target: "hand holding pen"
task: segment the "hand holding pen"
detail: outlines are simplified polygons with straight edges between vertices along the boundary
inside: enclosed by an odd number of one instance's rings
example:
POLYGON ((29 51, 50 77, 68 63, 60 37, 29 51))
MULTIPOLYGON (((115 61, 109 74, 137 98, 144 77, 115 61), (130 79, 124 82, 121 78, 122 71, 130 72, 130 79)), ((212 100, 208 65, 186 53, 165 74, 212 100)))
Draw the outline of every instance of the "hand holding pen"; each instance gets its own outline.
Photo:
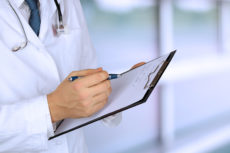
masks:
POLYGON ((103 108, 107 102, 109 96, 111 92, 111 85, 109 79, 108 81, 109 75, 106 71, 104 71, 100 68, 98 69, 78 71, 73 72, 60 84, 56 90, 47 96, 49 106, 52 120, 54 122, 68 118, 81 118, 88 117, 94 114, 103 108), (70 82, 69 79, 74 76, 79 76, 77 80, 70 82))
MULTIPOLYGON (((108 98, 111 93, 111 85, 109 80, 119 78, 121 75, 108 74, 107 72, 102 70, 102 68, 97 69, 85 70, 79 71, 75 71, 69 74, 69 75, 58 87, 55 91, 47 95, 47 98, 52 120, 53 123, 68 118, 81 118, 88 117, 94 114, 103 108, 107 102, 108 98)), ((140 63, 132 67, 132 69, 144 64, 140 63)))

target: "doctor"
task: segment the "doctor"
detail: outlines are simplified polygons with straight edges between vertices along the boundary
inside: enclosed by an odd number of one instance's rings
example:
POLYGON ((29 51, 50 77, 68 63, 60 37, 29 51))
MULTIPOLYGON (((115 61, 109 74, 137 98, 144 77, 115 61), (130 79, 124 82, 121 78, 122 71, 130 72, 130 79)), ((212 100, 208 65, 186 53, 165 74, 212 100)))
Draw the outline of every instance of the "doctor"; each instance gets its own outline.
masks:
MULTIPOLYGON (((54 135, 54 128, 55 122, 67 118, 80 118, 89 116, 100 110, 106 105, 108 97, 111 92, 110 82, 107 79, 108 73, 100 68, 96 68, 96 56, 88 34, 87 27, 83 15, 80 0, 1 0, 0 3, 0 153, 87 153, 84 137, 81 129, 72 132, 49 141, 48 138, 54 135), (76 75, 85 77, 70 83, 67 78, 76 75)), ((116 124, 120 122, 120 117, 113 116, 105 120, 109 124, 116 124)))

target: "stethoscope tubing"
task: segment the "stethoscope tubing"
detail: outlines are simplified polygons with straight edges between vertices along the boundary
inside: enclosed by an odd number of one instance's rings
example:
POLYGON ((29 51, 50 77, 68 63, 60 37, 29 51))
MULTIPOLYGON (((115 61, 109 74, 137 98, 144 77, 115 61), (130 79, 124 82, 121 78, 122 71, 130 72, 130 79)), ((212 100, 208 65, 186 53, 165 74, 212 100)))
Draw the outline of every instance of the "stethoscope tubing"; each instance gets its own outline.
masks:
MULTIPOLYGON (((13 11, 17 18, 20 24, 22 31, 23 29, 23 33, 25 40, 26 41, 20 44, 22 45, 12 48, 13 53, 14 52, 18 52, 16 51, 22 50, 28 45, 28 41, 29 41, 24 27, 22 22, 19 16, 9 0, 8 1, 9 5, 13 11)), ((61 9, 59 3, 58 4, 57 0, 54 0, 56 7, 57 7, 58 15, 59 24, 61 24, 58 26, 62 26, 64 28, 63 22, 63 18, 61 9)))
POLYGON ((60 23, 63 24, 63 19, 62 12, 60 6, 60 4, 56 1, 58 0, 54 0, 55 4, 57 8, 59 20, 60 23))
POLYGON ((24 27, 21 20, 20 19, 20 18, 16 11, 12 5, 9 0, 8 1, 8 2, 11 8, 15 14, 18 19, 18 20, 20 24, 22 30, 23 28, 23 33, 25 40, 25 42, 23 43, 24 44, 17 47, 15 47, 11 50, 14 52, 18 52, 16 51, 22 50, 27 46, 28 42, 28 38, 24 27))

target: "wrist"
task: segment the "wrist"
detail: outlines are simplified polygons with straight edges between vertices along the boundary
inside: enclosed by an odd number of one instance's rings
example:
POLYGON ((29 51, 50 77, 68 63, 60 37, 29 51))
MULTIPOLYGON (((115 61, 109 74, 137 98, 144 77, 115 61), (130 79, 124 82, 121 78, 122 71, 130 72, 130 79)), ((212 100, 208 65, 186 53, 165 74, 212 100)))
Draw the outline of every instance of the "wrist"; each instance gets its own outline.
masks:
POLYGON ((51 93, 47 95, 47 99, 50 112, 51 120, 52 118, 52 123, 54 123, 63 119, 64 119, 63 115, 62 114, 63 111, 59 108, 57 104, 57 99, 59 98, 55 98, 57 97, 52 93, 51 93))

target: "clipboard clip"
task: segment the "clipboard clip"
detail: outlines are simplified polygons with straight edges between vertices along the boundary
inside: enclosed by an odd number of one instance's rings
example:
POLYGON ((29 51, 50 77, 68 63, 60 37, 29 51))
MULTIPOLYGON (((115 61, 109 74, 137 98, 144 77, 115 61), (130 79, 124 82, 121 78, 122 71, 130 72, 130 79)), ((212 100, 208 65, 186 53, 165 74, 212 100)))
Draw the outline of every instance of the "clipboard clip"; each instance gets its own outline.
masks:
POLYGON ((156 73, 156 72, 160 66, 160 65, 164 63, 166 61, 164 61, 158 65, 153 72, 149 73, 147 82, 146 83, 144 87, 144 89, 148 89, 153 87, 154 85, 152 82, 150 85, 151 77, 152 75, 156 73))

